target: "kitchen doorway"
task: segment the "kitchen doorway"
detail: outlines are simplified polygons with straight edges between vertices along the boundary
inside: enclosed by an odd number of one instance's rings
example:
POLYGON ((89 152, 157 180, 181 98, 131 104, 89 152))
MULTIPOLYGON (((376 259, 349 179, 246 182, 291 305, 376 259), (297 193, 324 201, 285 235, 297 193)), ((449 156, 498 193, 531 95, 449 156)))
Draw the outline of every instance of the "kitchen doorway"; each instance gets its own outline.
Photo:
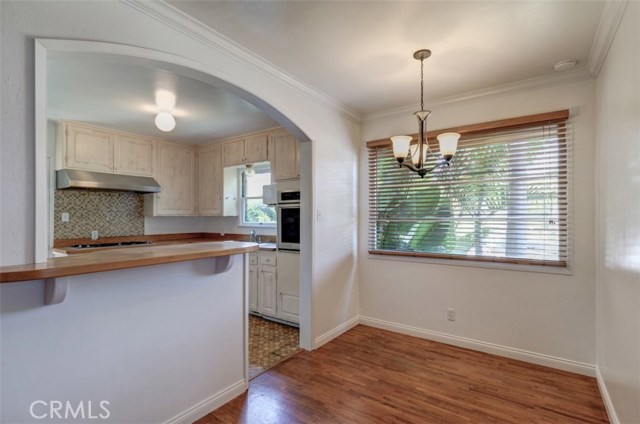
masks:
MULTIPOLYGON (((312 350, 314 345, 312 330, 312 314, 313 224, 312 143, 308 136, 290 119, 268 103, 269 99, 259 98, 251 93, 222 79, 216 67, 192 60, 186 57, 138 47, 101 42, 71 40, 37 39, 35 43, 35 180, 35 200, 34 262, 43 262, 48 259, 50 251, 50 226, 53 216, 49 193, 52 185, 51 172, 53 167, 48 166, 50 153, 47 114, 47 86, 48 58, 65 57, 72 57, 79 60, 105 56, 117 63, 146 64, 152 63, 164 72, 174 73, 225 88, 254 105, 279 123, 300 141, 300 154, 301 168, 305 170, 300 176, 300 188, 307 193, 301 204, 301 238, 300 315, 299 344, 303 349, 312 350)), ((248 346, 245 345, 245 358, 248 357, 248 346)))

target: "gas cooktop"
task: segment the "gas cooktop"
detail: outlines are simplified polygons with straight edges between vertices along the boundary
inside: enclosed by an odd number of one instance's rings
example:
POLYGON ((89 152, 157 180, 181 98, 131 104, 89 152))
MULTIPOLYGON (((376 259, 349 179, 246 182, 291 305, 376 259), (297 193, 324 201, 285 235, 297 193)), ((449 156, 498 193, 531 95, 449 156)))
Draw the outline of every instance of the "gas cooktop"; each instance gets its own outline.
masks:
POLYGON ((80 244, 69 246, 72 248, 81 249, 92 248, 115 247, 133 246, 140 245, 148 245, 153 243, 150 241, 124 241, 122 242, 109 242, 105 243, 85 244, 80 244))

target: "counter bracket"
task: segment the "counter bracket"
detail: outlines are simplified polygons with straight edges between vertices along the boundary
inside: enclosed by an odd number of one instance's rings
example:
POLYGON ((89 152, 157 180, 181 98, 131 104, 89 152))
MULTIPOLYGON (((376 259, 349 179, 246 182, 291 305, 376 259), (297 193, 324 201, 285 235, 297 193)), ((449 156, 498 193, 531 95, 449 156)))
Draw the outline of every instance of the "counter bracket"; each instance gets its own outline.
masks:
POLYGON ((69 283, 69 277, 62 277, 58 278, 51 278, 45 279, 45 305, 52 305, 62 303, 65 299, 68 291, 69 283))
POLYGON ((214 258, 215 262, 215 269, 214 274, 221 274, 226 272, 230 270, 234 263, 235 259, 234 259, 236 255, 227 255, 225 256, 219 256, 214 258))

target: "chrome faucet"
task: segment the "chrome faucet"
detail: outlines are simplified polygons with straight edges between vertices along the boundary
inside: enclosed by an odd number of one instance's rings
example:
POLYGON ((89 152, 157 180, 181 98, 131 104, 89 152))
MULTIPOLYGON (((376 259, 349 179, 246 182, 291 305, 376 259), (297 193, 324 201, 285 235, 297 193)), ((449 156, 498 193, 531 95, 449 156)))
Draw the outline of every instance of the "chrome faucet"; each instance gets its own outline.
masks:
POLYGON ((254 243, 258 242, 258 238, 257 234, 255 230, 252 230, 250 233, 250 242, 254 242, 254 243))

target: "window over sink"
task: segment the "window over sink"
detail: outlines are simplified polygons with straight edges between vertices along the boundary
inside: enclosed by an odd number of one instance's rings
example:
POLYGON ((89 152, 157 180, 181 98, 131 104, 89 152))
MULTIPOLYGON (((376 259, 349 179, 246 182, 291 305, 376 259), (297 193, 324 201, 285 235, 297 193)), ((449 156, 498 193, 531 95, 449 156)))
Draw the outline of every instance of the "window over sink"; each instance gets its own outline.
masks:
POLYGON ((274 207, 263 203, 263 186, 271 184, 271 170, 269 164, 253 166, 254 173, 247 172, 246 168, 242 170, 240 174, 241 184, 241 224, 248 226, 276 226, 276 212, 274 207))

